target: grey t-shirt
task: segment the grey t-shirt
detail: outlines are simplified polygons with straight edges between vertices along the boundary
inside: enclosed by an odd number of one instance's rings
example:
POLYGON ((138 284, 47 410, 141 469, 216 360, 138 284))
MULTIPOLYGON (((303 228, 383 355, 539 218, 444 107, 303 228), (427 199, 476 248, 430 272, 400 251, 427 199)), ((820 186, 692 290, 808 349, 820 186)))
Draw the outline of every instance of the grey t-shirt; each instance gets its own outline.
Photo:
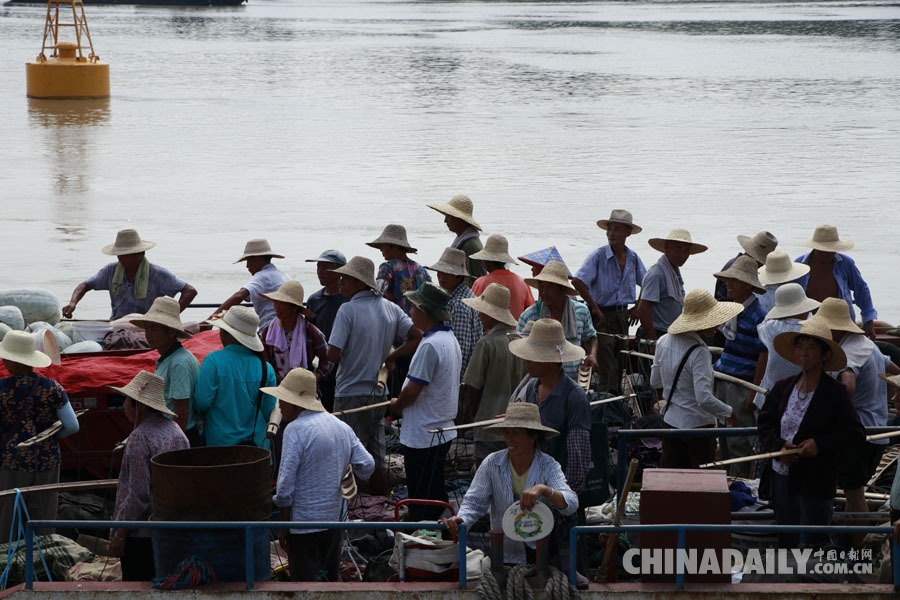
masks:
MULTIPOLYGON (((668 289, 665 275, 656 263, 648 269, 641 286, 641 299, 652 303, 652 313, 654 329, 662 331, 667 331, 672 322, 682 313, 683 305, 674 298, 668 289)), ((683 282, 679 272, 679 280, 683 290, 683 282)))
POLYGON ((256 273, 252 277, 243 287, 249 291, 252 305, 259 318, 259 329, 266 327, 275 317, 274 302, 260 295, 277 291, 283 283, 289 280, 288 276, 270 263, 256 273))
POLYGON ((371 394, 376 386, 378 371, 390 351, 394 338, 405 338, 413 322, 400 307, 368 289, 357 293, 338 309, 329 340, 329 345, 341 349, 341 358, 337 369, 335 397, 361 396, 371 394))
POLYGON ((119 263, 113 262, 104 266, 94 275, 86 281, 92 290, 109 290, 112 311, 110 319, 115 320, 128 314, 137 313, 147 313, 156 297, 167 296, 173 297, 184 288, 185 282, 166 269, 150 262, 147 292, 144 298, 135 298, 134 281, 125 280, 121 285, 118 294, 114 295, 112 290, 114 274, 119 263))

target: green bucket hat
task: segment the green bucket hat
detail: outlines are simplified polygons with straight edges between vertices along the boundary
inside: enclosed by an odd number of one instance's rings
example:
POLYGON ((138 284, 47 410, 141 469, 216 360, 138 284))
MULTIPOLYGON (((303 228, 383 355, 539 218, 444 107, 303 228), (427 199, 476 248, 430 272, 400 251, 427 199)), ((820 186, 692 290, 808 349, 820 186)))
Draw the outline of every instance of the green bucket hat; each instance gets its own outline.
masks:
POLYGON ((421 310, 430 318, 437 321, 450 321, 452 317, 448 309, 450 297, 446 291, 430 282, 426 282, 417 290, 405 292, 404 296, 411 302, 421 310))

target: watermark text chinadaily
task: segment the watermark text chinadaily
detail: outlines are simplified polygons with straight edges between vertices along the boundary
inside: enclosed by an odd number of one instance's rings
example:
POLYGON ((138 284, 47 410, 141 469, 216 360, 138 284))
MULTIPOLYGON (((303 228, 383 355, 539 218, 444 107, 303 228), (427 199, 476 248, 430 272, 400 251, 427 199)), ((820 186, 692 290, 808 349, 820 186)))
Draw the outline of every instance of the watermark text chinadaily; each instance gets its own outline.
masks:
POLYGON ((870 549, 844 551, 803 549, 749 549, 744 552, 733 549, 689 549, 631 548, 623 554, 623 564, 627 573, 637 575, 660 575, 689 574, 694 575, 743 573, 779 575, 828 574, 869 574, 873 572, 872 553, 870 549))

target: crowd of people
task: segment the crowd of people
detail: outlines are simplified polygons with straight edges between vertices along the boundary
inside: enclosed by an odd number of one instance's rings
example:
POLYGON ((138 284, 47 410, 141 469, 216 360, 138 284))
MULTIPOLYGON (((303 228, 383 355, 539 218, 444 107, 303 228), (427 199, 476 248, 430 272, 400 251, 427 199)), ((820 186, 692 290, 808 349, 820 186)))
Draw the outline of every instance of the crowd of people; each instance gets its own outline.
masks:
MULTIPOLYGON (((682 271, 690 256, 709 250, 681 227, 647 241, 659 257, 649 270, 629 242, 642 231, 628 211, 619 209, 597 222, 608 242, 590 253, 573 275, 554 246, 517 257, 533 269, 530 279, 514 274, 508 238, 494 234, 483 242, 471 199, 458 195, 446 203, 430 204, 455 236, 431 267, 417 264, 405 227, 391 223, 370 243, 385 259, 381 264, 329 248, 313 259, 321 288, 306 299, 304 286, 281 271, 272 260, 282 258, 264 239, 250 240, 240 258, 252 277, 217 308, 205 323, 218 329, 223 348, 198 361, 179 341, 188 336, 179 315, 197 295, 194 287, 145 258, 153 243, 126 229, 103 252, 118 258, 77 286, 62 313, 68 318, 88 290, 109 290, 113 319, 137 312, 149 346, 160 353, 154 374, 142 372, 118 392, 126 397, 126 415, 135 424, 123 457, 115 518, 141 520, 149 516, 149 460, 155 453, 194 446, 267 445, 267 425, 280 411, 281 427, 274 446, 279 468, 274 502, 286 521, 336 521, 340 515, 340 483, 349 469, 377 496, 389 492, 384 420, 387 413, 401 419, 399 439, 410 497, 446 501, 445 464, 455 425, 505 415, 503 423, 474 428, 475 477, 457 517, 442 521, 452 530, 490 513, 493 524, 514 499, 526 508, 545 501, 562 521, 584 519, 579 503, 591 461, 591 414, 584 388, 576 383, 579 367, 595 371, 598 392, 620 393, 624 364, 619 351, 635 338, 653 353, 649 384, 659 391, 659 413, 672 429, 758 425, 759 438, 730 437, 718 444, 714 437, 668 437, 663 442, 662 467, 696 468, 720 456, 736 458, 764 451, 795 450, 767 465, 779 524, 828 523, 837 484, 847 492, 848 510, 865 510, 864 485, 879 462, 883 443, 866 441, 863 428, 887 424, 888 383, 900 370, 873 341, 876 314, 869 289, 834 226, 818 226, 804 245, 812 250, 793 260, 769 231, 736 238, 742 251, 715 274, 715 292, 684 289, 682 271), (860 309, 862 326, 856 326, 854 305, 860 309)), ((47 364, 30 337, 11 332, 3 340, 0 353, 11 377, 0 381, 4 441, 0 488, 47 483, 58 478, 59 450, 55 438, 21 451, 14 446, 59 419, 65 424, 57 438, 78 430, 63 388, 32 371, 47 364)), ((296 529, 281 535, 294 579, 336 578, 334 532, 296 529)), ((126 578, 146 578, 148 531, 112 530, 110 552, 123 557, 126 578)), ((413 520, 441 518, 441 507, 412 506, 413 520)), ((509 562, 524 562, 530 550, 519 544, 504 553, 509 562)), ((751 477, 750 461, 730 466, 730 476, 751 477)), ((10 527, 4 507, 0 527, 10 527)))

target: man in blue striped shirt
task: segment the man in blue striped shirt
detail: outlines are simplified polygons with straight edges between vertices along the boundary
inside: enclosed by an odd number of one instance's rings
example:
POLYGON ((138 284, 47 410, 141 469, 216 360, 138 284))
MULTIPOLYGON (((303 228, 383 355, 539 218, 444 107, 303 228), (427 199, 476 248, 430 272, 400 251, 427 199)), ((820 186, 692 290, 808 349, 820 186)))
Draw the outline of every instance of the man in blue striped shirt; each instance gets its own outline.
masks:
MULTIPOLYGON (((767 350, 759 337, 757 327, 765 318, 766 314, 754 292, 760 293, 764 291, 757 277, 757 262, 752 257, 745 255, 737 258, 727 270, 715 274, 716 278, 724 282, 730 300, 744 305, 744 310, 736 317, 727 322, 719 328, 726 339, 722 354, 713 367, 716 371, 758 384, 764 375, 765 361, 759 361, 760 353, 767 350)), ((754 392, 736 383, 716 379, 713 394, 720 400, 730 405, 737 416, 738 427, 754 427, 756 423, 754 392)), ((751 455, 753 448, 751 438, 743 436, 733 436, 726 439, 729 457, 734 458, 751 455)), ((729 475, 740 477, 750 477, 751 463, 732 464, 729 468, 729 475)))

